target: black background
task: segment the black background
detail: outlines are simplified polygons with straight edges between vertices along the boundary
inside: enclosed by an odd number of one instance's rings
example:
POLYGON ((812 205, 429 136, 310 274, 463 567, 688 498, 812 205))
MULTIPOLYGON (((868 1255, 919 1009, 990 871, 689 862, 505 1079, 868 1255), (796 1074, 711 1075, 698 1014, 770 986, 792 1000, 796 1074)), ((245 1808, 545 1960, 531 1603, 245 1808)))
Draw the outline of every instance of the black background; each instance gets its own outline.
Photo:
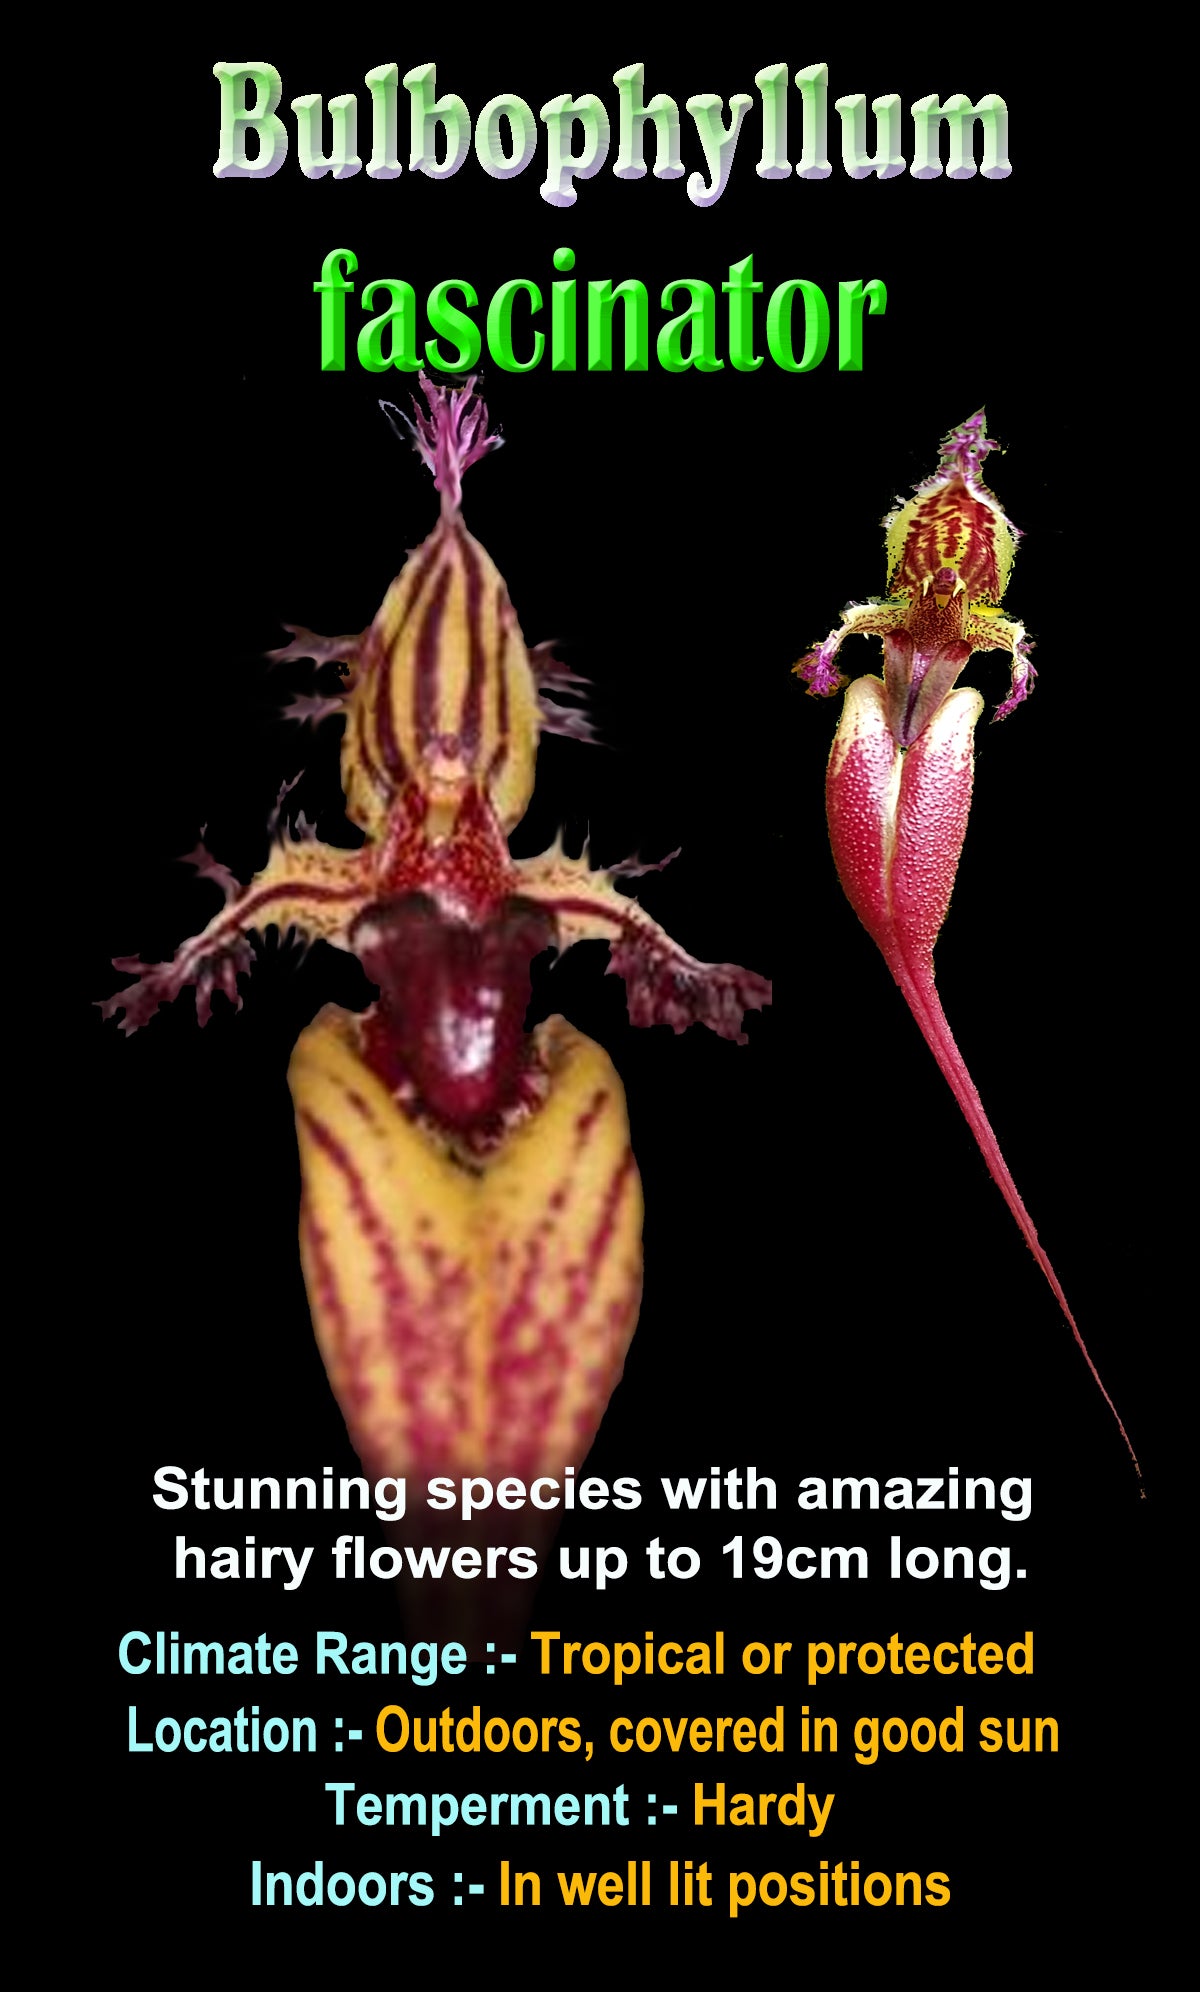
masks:
MULTIPOLYGON (((1090 79, 1046 70, 1031 34, 983 56, 770 29, 722 45, 587 32, 569 54, 556 35, 467 50, 446 28, 398 25, 357 46, 222 34, 178 52, 163 127, 103 210, 128 259, 123 294, 97 335, 104 381, 65 505, 78 530, 69 583, 83 609, 81 834, 97 855, 68 1042, 84 1109, 65 1277, 85 1287, 66 1367, 82 1420, 84 1582, 61 1579, 75 1690, 88 1698, 96 1824, 89 1855, 122 1947, 147 1970, 239 1946, 291 1966, 324 1940, 364 1964, 450 1945, 463 1972, 485 1961, 498 1857, 542 1870, 546 1908, 500 1924, 515 1956, 543 1966, 666 1938, 683 1961, 725 1945, 745 1969, 779 1943, 846 1968, 880 1949, 915 1966, 1029 1964, 1152 1931, 1152 1685, 1167 1621, 1151 1543, 1168 1504, 1161 1414, 1168 1372, 1158 1125, 1167 1064, 1160 929, 1146 899, 1159 783, 1115 686, 1140 553, 1127 536, 1153 355, 1132 320, 1115 329, 1096 299, 1106 254, 1137 292, 1136 245, 1111 231, 1101 111, 1090 159, 1078 140, 1090 79), (632 1031, 600 948, 582 948, 537 979, 537 999, 606 1045, 624 1078, 646 1198, 646 1292, 638 1333, 589 1470, 640 1475, 649 1497, 639 1516, 571 1523, 563 1541, 690 1541, 705 1557, 692 1585, 629 1580, 603 1597, 548 1577, 533 1617, 575 1635, 872 1639, 1036 1636, 1035 1681, 964 1688, 859 1683, 825 1696, 740 1682, 582 1694, 514 1668, 499 1689, 409 1691, 410 1705, 578 1710, 598 1735, 606 1713, 813 1706, 839 1715, 967 1712, 1057 1715, 1058 1757, 802 1760, 462 1759, 128 1757, 124 1718, 260 1707, 371 1721, 381 1684, 130 1682, 115 1663, 124 1630, 176 1628, 186 1637, 400 1635, 388 1587, 336 1587, 320 1569, 341 1518, 164 1516, 151 1503, 156 1466, 279 1475, 355 1467, 310 1331, 295 1242, 298 1177, 285 1068, 297 1032, 324 1001, 363 999, 353 961, 268 948, 234 1018, 222 1004, 202 1034, 187 997, 128 1042, 87 1005, 116 986, 111 954, 162 958, 211 915, 214 894, 176 862, 206 822, 211 849, 248 878, 279 781, 307 769, 293 802, 338 838, 337 727, 307 737, 277 718, 286 686, 261 663, 285 619, 330 632, 360 628, 436 515, 430 480, 376 410, 410 383, 357 368, 322 376, 313 284, 328 249, 353 247, 358 278, 469 279, 483 300, 511 275, 549 287, 564 242, 580 279, 641 277, 652 299, 671 278, 721 279, 750 250, 762 282, 884 278, 888 315, 866 322, 863 373, 665 375, 484 374, 507 447, 468 477, 464 515, 506 578, 523 628, 593 680, 603 749, 547 738, 517 855, 590 830, 596 860, 684 851, 640 896, 685 947, 773 974, 776 999, 739 1049, 705 1032, 632 1031), (1036 637, 1037 691, 1009 723, 980 728, 975 807, 938 965, 942 999, 1018 1181, 1144 1464, 1145 1501, 1111 1419, 884 966, 841 895, 825 838, 822 779, 837 706, 804 698, 788 667, 856 599, 883 588, 882 513, 934 466, 939 437, 986 402, 993 486, 1025 535, 1006 606, 1036 637), (829 61, 832 95, 1000 90, 1012 113, 1009 181, 857 183, 757 180, 758 117, 749 114, 724 199, 699 211, 678 182, 591 180, 565 214, 539 199, 540 162, 506 185, 468 162, 454 181, 304 182, 293 157, 269 183, 217 182, 217 60, 263 51, 294 94, 358 90, 362 156, 370 149, 366 68, 430 60, 475 114, 493 93, 599 92, 616 118, 615 68, 645 59, 647 92, 750 91, 763 63, 829 61), (802 1517, 788 1498, 801 1474, 940 1474, 1033 1475, 1033 1520, 899 1516, 906 1542, 1009 1542, 1027 1580, 1000 1594, 964 1584, 730 1584, 718 1547, 734 1532, 867 1544, 881 1573, 891 1518, 802 1517), (939 1911, 763 1909, 731 1926, 723 1910, 555 1910, 555 1868, 619 1866, 636 1852, 788 1873, 825 1857, 951 1873, 953 1904, 939 1911), (448 1836, 433 1844, 332 1827, 327 1776, 373 1789, 630 1787, 680 1801, 677 1831, 448 1836), (253 1857, 272 1867, 431 1867, 441 1887, 430 1910, 249 1910, 253 1857), (685 1821, 694 1778, 765 1790, 801 1778, 838 1794, 827 1835, 695 1832, 685 1821), (195 1540, 322 1544, 303 1588, 174 1583, 175 1529, 195 1540), (775 1516, 667 1518, 656 1477, 753 1464, 780 1482, 775 1516), (486 1905, 451 1908, 450 1871, 488 1883, 486 1905)), ((977 656, 966 674, 995 707, 1007 686, 1002 658, 977 656)))

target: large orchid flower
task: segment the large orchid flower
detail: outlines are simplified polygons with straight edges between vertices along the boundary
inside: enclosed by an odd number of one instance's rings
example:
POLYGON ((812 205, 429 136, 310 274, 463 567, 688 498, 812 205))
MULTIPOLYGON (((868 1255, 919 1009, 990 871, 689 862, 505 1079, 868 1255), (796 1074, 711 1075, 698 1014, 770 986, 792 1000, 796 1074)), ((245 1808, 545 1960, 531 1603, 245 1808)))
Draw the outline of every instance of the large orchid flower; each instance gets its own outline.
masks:
POLYGON ((589 738, 576 678, 542 648, 527 650, 502 577, 460 516, 462 474, 499 444, 472 381, 448 390, 423 381, 412 435, 441 495, 441 515, 361 635, 326 640, 298 628, 278 659, 338 663, 347 676, 336 696, 303 695, 291 710, 304 720, 344 717, 341 771, 347 814, 366 839, 357 850, 283 836, 245 890, 201 849, 192 859, 226 891, 226 907, 167 964, 115 963, 138 979, 101 1005, 129 1033, 192 984, 202 1025, 218 990, 240 1007, 238 977, 251 966, 250 934, 288 928, 356 953, 379 993, 365 1014, 329 1008, 300 1036, 290 1067, 302 1166, 301 1252, 312 1317, 331 1384, 360 1457, 375 1474, 559 1476, 585 1457, 621 1371, 640 1307, 642 1203, 621 1084, 607 1055, 559 1017, 526 1034, 532 960, 590 937, 610 943, 610 970, 625 980, 633 1024, 703 1025, 741 1042, 743 1012, 769 1003, 770 986, 755 973, 693 960, 616 885, 645 866, 599 871, 556 846, 538 858, 514 861, 507 840, 531 801, 539 728, 589 738))

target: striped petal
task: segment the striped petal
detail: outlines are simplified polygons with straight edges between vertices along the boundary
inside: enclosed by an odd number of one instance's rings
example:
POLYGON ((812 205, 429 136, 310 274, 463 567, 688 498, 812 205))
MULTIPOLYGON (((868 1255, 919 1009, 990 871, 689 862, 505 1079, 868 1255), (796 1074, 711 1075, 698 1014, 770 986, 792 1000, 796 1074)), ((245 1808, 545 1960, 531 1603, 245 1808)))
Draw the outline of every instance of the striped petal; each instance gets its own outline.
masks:
POLYGON ((288 1074, 297 1116, 302 1176, 301 1251, 314 1326, 330 1381, 363 1464, 376 1473, 557 1474, 584 1459, 621 1373, 640 1300, 642 1201, 620 1081, 605 1053, 557 1018, 544 1027, 539 1050, 549 1079, 545 1100, 485 1159, 465 1164, 450 1144, 408 1118, 359 1054, 357 1019, 332 1010, 318 1019, 299 1039, 288 1074))

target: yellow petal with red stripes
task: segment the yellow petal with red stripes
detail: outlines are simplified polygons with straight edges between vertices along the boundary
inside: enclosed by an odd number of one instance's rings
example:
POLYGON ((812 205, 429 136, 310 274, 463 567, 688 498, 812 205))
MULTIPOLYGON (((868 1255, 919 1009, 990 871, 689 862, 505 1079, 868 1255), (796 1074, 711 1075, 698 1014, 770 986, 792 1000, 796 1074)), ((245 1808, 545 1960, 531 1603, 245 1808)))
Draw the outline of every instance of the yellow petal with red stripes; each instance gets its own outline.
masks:
POLYGON ((557 1018, 543 1027, 540 1049, 550 1082, 544 1102, 485 1160, 469 1164, 405 1114, 358 1053, 356 1018, 325 1012, 299 1039, 288 1074, 297 1116, 302 1175, 301 1250, 312 1318, 326 1368, 357 1452, 372 1473, 486 1472, 552 1476, 584 1459, 622 1370, 640 1302, 642 1202, 621 1084, 605 1052, 557 1018))

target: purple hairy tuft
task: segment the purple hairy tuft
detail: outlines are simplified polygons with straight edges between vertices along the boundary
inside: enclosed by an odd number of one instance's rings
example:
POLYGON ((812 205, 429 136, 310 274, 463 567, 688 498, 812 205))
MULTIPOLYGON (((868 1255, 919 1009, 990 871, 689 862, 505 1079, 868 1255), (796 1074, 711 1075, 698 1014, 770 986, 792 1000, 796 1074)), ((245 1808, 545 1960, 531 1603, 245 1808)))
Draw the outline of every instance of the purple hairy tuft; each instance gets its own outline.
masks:
POLYGON ((267 824, 268 836, 272 841, 287 828, 285 805, 287 798, 297 787, 303 778, 303 768, 292 778, 281 783, 267 824))
POLYGON ((678 1035, 694 1023, 704 1024, 718 1035, 738 1043, 747 1042, 741 1023, 745 1012, 771 1006, 771 985, 765 978, 731 964, 703 964, 675 956, 668 958, 645 945, 632 927, 612 945, 608 972, 625 980, 630 1023, 639 1027, 666 1023, 678 1035))
POLYGON ((346 691, 326 696, 318 694, 296 694, 282 710, 282 717, 287 721, 318 726, 333 716, 344 716, 346 691))
POLYGON ((367 632, 330 638, 322 637, 305 627, 284 623, 284 627, 293 639, 290 643, 266 653, 267 660, 273 665, 310 659, 320 665, 332 662, 345 663, 353 667, 357 664, 359 653, 367 632))
POLYGON ((249 972, 251 965, 251 950, 247 941, 240 940, 219 955, 205 960, 196 976, 196 1012, 198 1025, 203 1028, 210 1018, 212 997, 218 991, 226 997, 236 1011, 240 1011, 244 1004, 237 984, 239 974, 249 972))
POLYGON ((200 877, 209 879, 221 889, 226 904, 238 896, 241 890, 241 885, 229 868, 214 858, 203 841, 207 831, 207 824, 201 827, 200 840, 192 851, 181 858, 180 862, 191 865, 200 877))
POLYGON ((113 958, 113 968, 137 978, 129 986, 96 1005, 105 1021, 120 1016, 119 1029, 128 1036, 144 1026, 161 1007, 174 1001, 186 986, 195 983, 197 1021, 202 1027, 210 1020, 212 995, 220 990, 238 1011, 243 1006, 236 978, 250 970, 252 958, 249 942, 242 935, 218 952, 198 958, 193 950, 184 947, 171 962, 147 964, 137 957, 113 958))
POLYGON ((999 445, 986 435, 985 410, 980 409, 946 436, 940 446, 940 470, 957 470, 967 484, 971 485, 980 482, 980 468, 984 457, 999 445))
POLYGON ((429 412, 413 396, 414 420, 410 420, 390 403, 379 403, 389 418, 397 417, 411 433, 416 450, 434 478, 435 486, 442 496, 443 515, 456 513, 460 507, 462 476, 476 462, 502 445, 500 432, 489 432, 487 407, 476 391, 476 376, 470 376, 460 387, 437 387, 423 373, 417 378, 429 412))
POLYGON ((615 865, 607 867, 610 876, 614 878, 633 878, 650 874, 664 870, 681 855, 682 847, 677 847, 661 859, 653 862, 642 861, 636 856, 615 865))
POLYGON ((1029 658, 1030 640, 1023 637, 1019 643, 1013 659, 1010 693, 1006 700, 997 708, 993 716, 993 724, 1007 717, 1030 695, 1038 673, 1029 658))
POLYGON ((541 730, 588 743, 596 743, 599 737, 585 707, 586 690, 591 681, 573 669, 554 654, 554 640, 547 640, 529 650, 529 660, 538 688, 538 706, 541 730))
POLYGON ((838 643, 831 638, 799 661, 795 668, 796 674, 806 682, 811 695, 822 697, 832 696, 849 681, 838 669, 835 660, 838 643))

